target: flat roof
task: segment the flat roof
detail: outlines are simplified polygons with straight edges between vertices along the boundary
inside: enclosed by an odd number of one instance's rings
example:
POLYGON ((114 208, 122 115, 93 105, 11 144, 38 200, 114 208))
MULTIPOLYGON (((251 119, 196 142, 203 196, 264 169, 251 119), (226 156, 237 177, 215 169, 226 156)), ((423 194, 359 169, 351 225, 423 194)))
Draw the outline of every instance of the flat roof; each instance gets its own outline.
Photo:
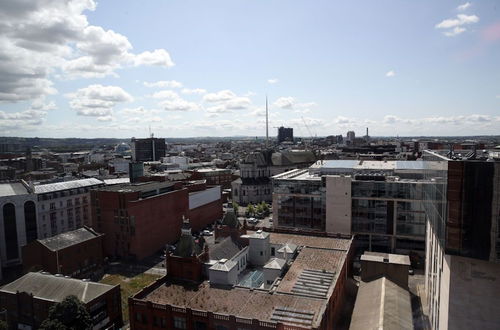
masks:
MULTIPOLYGON (((140 292, 134 296, 134 300, 149 301, 156 304, 169 305, 182 309, 186 308, 228 315, 234 315, 238 318, 256 319, 268 322, 278 322, 288 324, 315 328, 319 326, 328 303, 328 297, 332 294, 338 277, 343 267, 352 242, 350 239, 296 235, 276 233, 269 233, 271 243, 285 245, 301 246, 300 252, 279 284, 269 290, 265 289, 249 289, 237 286, 228 289, 210 285, 208 281, 196 284, 164 278, 157 288, 150 292, 146 291, 140 292)), ((268 266, 277 267, 282 265, 285 261, 271 258, 268 262, 268 266)))
POLYGON ((408 255, 391 254, 387 253, 375 252, 366 251, 360 258, 361 261, 368 261, 384 263, 384 259, 389 261, 387 263, 405 265, 410 265, 410 260, 408 255))
POLYGON ((153 181, 151 182, 129 183, 111 185, 111 186, 102 187, 97 190, 102 191, 126 192, 139 192, 162 188, 167 187, 174 186, 175 183, 171 182, 161 182, 153 181))
POLYGON ((0 291, 15 294, 17 291, 32 294, 37 298, 48 300, 56 302, 60 302, 70 295, 73 295, 86 304, 91 301, 114 288, 115 286, 99 283, 86 281, 43 273, 31 272, 18 279, 2 287, 0 291))
POLYGON ((55 236, 39 240, 38 241, 49 249, 55 251, 63 249, 70 246, 75 245, 101 235, 88 228, 83 227, 76 230, 71 231, 59 234, 55 236))
POLYGON ((22 195, 29 194, 29 193, 25 186, 21 183, 19 182, 15 182, 17 183, 1 183, 0 186, 0 197, 9 196, 22 195))
POLYGON ((34 186, 35 193, 40 194, 72 189, 78 188, 82 188, 92 186, 103 184, 103 181, 93 178, 87 178, 89 179, 84 179, 69 181, 61 182, 46 184, 38 185, 34 186))
POLYGON ((419 160, 415 161, 405 161, 389 160, 385 161, 365 160, 324 160, 322 161, 318 161, 310 167, 312 168, 323 169, 334 169, 336 168, 341 169, 364 170, 417 170, 419 171, 424 170, 424 162, 419 160))

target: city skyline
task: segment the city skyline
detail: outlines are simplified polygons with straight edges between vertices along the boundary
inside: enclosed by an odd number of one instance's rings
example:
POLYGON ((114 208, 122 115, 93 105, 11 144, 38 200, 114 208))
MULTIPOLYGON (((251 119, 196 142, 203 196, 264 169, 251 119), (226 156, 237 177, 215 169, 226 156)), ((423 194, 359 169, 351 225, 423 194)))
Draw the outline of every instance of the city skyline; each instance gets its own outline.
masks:
POLYGON ((496 1, 422 1, 418 3, 402 1, 367 2, 319 1, 313 5, 304 1, 235 2, 155 1, 144 3, 109 1, 76 0, 63 3, 47 0, 25 2, 8 0, 0 4, 0 124, 2 136, 49 137, 147 137, 150 126, 156 136, 173 137, 217 136, 265 136, 265 97, 269 95, 270 135, 275 136, 275 126, 293 127, 296 136, 345 134, 350 129, 363 136, 367 126, 371 136, 422 136, 497 135, 500 119, 500 23, 496 1))

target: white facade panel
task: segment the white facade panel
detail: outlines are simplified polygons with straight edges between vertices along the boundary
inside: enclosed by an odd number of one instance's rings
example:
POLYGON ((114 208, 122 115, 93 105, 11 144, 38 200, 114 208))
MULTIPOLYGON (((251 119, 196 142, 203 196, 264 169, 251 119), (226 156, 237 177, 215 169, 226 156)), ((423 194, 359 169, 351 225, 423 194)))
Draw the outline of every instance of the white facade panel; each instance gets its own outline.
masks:
POLYGON ((189 196, 189 206, 190 210, 191 210, 218 200, 221 198, 221 190, 220 186, 216 186, 207 189, 203 191, 192 193, 189 196))

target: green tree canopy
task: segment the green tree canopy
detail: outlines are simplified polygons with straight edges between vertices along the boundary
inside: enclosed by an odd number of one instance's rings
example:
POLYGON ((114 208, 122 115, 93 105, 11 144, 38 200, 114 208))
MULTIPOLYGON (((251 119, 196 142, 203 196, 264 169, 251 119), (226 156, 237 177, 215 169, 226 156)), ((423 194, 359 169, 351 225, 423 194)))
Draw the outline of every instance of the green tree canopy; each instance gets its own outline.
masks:
POLYGON ((92 323, 90 315, 83 304, 74 296, 68 296, 61 302, 56 304, 50 308, 48 318, 41 324, 40 329, 43 330, 85 330, 92 328, 92 323))

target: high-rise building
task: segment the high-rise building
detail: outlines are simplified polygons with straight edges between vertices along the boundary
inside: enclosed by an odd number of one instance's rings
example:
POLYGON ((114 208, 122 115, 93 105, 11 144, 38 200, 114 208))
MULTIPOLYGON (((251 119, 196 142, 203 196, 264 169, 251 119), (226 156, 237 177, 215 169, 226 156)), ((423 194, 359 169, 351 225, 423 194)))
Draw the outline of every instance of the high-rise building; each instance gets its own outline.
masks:
POLYGON ((281 126, 281 127, 278 128, 278 138, 277 136, 278 143, 281 143, 286 141, 291 142, 293 142, 294 138, 293 137, 293 128, 289 128, 281 126))
POLYGON ((131 138, 131 144, 132 160, 140 162, 143 161, 159 161, 163 157, 165 157, 166 150, 165 139, 163 138, 157 138, 152 137, 148 138, 142 139, 131 138))
POLYGON ((353 144, 355 141, 355 132, 353 131, 348 131, 346 137, 346 144, 353 144))
MULTIPOLYGON (((487 161, 468 159, 461 156, 455 157, 452 151, 438 152, 424 151, 425 178, 434 182, 424 188, 424 207, 426 218, 426 263, 425 284, 431 329, 495 329, 500 323, 500 299, 498 293, 500 289, 500 162, 491 159, 487 161)), ((474 159, 475 152, 469 153, 474 159)))

